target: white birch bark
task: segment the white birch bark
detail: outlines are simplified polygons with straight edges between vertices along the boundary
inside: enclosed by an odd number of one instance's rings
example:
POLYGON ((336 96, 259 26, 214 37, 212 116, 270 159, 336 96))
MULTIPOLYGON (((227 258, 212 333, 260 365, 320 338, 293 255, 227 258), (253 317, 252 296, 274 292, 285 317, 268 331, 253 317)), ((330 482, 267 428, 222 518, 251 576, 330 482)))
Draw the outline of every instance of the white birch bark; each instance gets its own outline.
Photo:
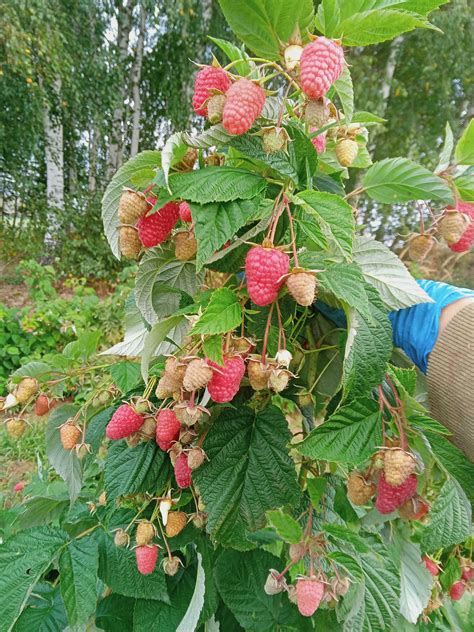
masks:
POLYGON ((128 54, 129 39, 132 25, 132 18, 133 10, 136 4, 136 0, 128 0, 128 2, 121 4, 117 18, 118 25, 117 34, 117 66, 122 70, 122 83, 117 93, 117 99, 112 120, 112 126, 110 140, 108 150, 108 162, 107 175, 109 179, 111 178, 120 166, 122 157, 123 133, 123 118, 124 102, 127 91, 127 75, 124 71, 128 54))
POLYGON ((132 92, 133 104, 132 127, 130 157, 135 156, 139 151, 140 133, 141 104, 140 85, 144 48, 145 32, 147 16, 147 10, 143 1, 140 7, 140 13, 135 56, 132 71, 132 92))

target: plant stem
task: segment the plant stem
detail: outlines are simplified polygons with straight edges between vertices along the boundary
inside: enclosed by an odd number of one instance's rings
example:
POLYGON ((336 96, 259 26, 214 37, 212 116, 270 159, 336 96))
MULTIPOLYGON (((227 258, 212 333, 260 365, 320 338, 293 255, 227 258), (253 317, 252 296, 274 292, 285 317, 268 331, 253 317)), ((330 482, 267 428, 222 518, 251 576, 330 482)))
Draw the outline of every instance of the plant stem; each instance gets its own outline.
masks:
POLYGON ((266 325, 263 342, 262 349, 262 363, 265 364, 266 362, 266 356, 267 346, 272 317, 274 305, 275 305, 275 301, 270 307, 266 325))

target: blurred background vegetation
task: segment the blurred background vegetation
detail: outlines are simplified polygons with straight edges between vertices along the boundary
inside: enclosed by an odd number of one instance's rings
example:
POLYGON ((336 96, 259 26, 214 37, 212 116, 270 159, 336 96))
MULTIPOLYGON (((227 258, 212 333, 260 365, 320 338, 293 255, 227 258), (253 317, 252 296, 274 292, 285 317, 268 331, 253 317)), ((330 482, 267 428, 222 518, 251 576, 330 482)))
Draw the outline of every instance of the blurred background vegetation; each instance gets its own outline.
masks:
MULTIPOLYGON (((121 335, 117 316, 123 303, 123 287, 129 277, 122 264, 113 259, 102 233, 100 202, 105 186, 119 166, 140 150, 160 147, 173 130, 204 125, 193 116, 190 105, 194 74, 193 61, 210 62, 212 51, 207 35, 234 40, 215 0, 3 0, 0 18, 0 37, 2 43, 0 133, 0 277, 0 347, 3 378, 25 358, 62 344, 85 328, 102 328, 110 342, 121 335)), ((457 139, 473 112, 472 39, 474 16, 470 0, 454 0, 433 14, 432 22, 441 32, 420 29, 386 43, 350 52, 357 108, 383 116, 388 122, 373 134, 369 146, 373 159, 406 155, 433 169, 436 165, 447 121, 457 139)), ((361 201, 360 218, 367 228, 398 250, 403 246, 399 236, 417 227, 416 206, 383 207, 361 201)), ((465 256, 450 278, 444 269, 446 250, 425 269, 414 269, 415 274, 451 279, 464 286, 473 281, 472 255, 465 256)))

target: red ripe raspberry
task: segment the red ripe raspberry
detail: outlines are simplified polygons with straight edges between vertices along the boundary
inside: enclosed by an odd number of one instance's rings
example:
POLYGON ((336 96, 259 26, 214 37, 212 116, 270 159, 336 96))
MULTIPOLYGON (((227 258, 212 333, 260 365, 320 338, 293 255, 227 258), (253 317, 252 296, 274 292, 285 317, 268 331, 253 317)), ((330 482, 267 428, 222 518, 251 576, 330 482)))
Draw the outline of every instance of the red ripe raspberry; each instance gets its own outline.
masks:
POLYGON ((154 545, 146 545, 142 546, 138 546, 135 550, 136 559, 138 571, 143 575, 151 574, 154 570, 157 562, 158 554, 158 546, 154 545))
POLYGON ((470 217, 471 221, 470 225, 468 226, 458 242, 449 245, 449 248, 453 251, 459 253, 469 251, 474 243, 474 204, 460 201, 456 204, 456 209, 470 217))
POLYGON ((449 593, 450 598, 454 601, 457 601, 461 599, 465 591, 466 586, 464 582, 462 581, 457 581, 452 585, 450 590, 449 593))
POLYGON ((138 233, 141 242, 146 248, 150 248, 162 243, 168 238, 179 217, 179 207, 177 203, 173 202, 169 202, 162 207, 157 211, 151 215, 140 218, 137 223, 138 233))
POLYGON ((312 616, 319 606, 324 594, 324 584, 315 578, 301 578, 297 580, 296 587, 296 596, 298 609, 301 615, 309 617, 312 616))
POLYGON ((303 92, 313 99, 318 99, 324 96, 331 86, 340 76, 344 67, 344 54, 341 46, 335 42, 324 37, 318 37, 317 39, 306 46, 303 51, 300 62, 300 81, 303 92))
POLYGON ((216 369, 210 381, 207 386, 211 399, 215 402, 220 403, 230 402, 235 396, 239 390, 240 384, 245 372, 245 365, 243 359, 238 355, 225 358, 223 367, 207 359, 208 364, 216 369))
POLYGON ((136 412, 129 404, 122 404, 114 413, 106 429, 106 437, 113 440, 121 439, 127 437, 140 429, 144 422, 144 417, 136 412))
POLYGON ((432 576, 437 576, 439 573, 439 568, 437 564, 429 557, 426 555, 422 555, 422 559, 427 569, 432 576))
POLYGON ((168 409, 164 409, 159 411, 156 417, 157 424, 156 425, 156 442, 163 451, 168 451, 174 442, 178 439, 181 428, 181 424, 172 410, 168 409))
POLYGON ((218 68, 211 66, 206 66, 198 72, 195 79, 194 92, 192 100, 193 107, 196 113, 202 116, 207 116, 207 105, 204 104, 212 95, 210 90, 218 90, 224 93, 230 88, 231 84, 230 78, 222 68, 218 68))
POLYGON ((382 472, 378 481, 377 490, 377 496, 375 506, 378 511, 382 514, 386 514, 390 513, 398 508, 416 493, 417 483, 417 478, 416 474, 411 474, 400 486, 392 486, 386 481, 384 472, 382 472))
POLYGON ((182 221, 187 222, 192 222, 192 219, 191 210, 187 202, 184 201, 180 203, 179 208, 179 216, 182 221))
POLYGON ((273 302, 277 297, 280 288, 285 280, 280 278, 289 272, 289 256, 285 253, 274 248, 266 248, 261 246, 251 248, 247 254, 245 265, 245 272, 248 292, 251 299, 257 306, 266 306, 273 302))
POLYGON ((243 77, 233 84, 228 91, 223 112, 223 126, 229 134, 239 135, 243 134, 249 130, 262 111, 265 101, 265 94, 263 89, 258 85, 243 77))
MULTIPOLYGON (((324 152, 326 148, 326 135, 323 133, 311 138, 312 143, 315 148, 318 155, 324 152)), ((315 132, 317 128, 310 128, 310 132, 315 132)))
POLYGON ((174 473, 177 484, 180 488, 188 488, 191 484, 191 469, 188 465, 188 461, 187 454, 182 451, 178 456, 175 462, 174 467, 174 473))

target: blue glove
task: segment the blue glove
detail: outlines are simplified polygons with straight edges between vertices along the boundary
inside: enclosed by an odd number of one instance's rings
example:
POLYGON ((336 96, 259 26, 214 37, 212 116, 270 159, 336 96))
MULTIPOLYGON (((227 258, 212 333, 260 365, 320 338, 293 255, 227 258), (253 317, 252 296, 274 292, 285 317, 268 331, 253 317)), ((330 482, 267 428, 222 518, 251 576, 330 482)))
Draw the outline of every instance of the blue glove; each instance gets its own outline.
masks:
MULTIPOLYGON (((458 288, 445 283, 428 280, 418 280, 417 282, 424 291, 433 299, 434 303, 424 303, 389 313, 389 318, 392 324, 394 345, 401 348, 421 371, 425 373, 427 369, 428 357, 433 348, 438 336, 440 318, 442 309, 448 305, 460 299, 468 297, 474 297, 474 291, 464 288, 458 288)), ((339 327, 346 327, 346 322, 345 314, 343 310, 329 307, 318 299, 315 306, 322 314, 331 320, 339 327)))
POLYGON ((425 374, 427 369, 428 357, 436 342, 438 335, 441 312, 444 307, 460 299, 468 297, 474 297, 474 291, 464 288, 458 288, 445 283, 428 280, 417 280, 418 285, 435 301, 431 303, 424 303, 390 313, 389 317, 392 324, 394 345, 403 349, 418 368, 425 374))

